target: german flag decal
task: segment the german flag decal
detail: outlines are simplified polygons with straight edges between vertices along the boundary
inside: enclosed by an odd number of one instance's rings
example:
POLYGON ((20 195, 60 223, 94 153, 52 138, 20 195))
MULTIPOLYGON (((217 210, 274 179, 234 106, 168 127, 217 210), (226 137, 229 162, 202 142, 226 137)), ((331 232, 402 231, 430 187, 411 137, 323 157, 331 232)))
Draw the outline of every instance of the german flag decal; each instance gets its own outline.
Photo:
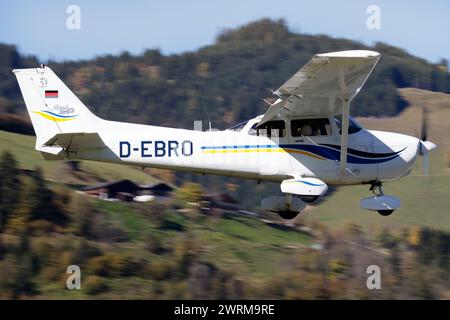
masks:
POLYGON ((58 98, 58 90, 45 90, 45 98, 58 98))

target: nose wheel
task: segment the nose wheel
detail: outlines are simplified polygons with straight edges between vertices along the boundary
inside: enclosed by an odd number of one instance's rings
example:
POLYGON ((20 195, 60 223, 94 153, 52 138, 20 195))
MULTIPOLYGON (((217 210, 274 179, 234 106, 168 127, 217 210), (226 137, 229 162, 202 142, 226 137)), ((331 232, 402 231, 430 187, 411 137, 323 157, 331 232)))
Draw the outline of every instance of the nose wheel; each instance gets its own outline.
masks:
MULTIPOLYGON (((383 197, 384 195, 383 186, 381 181, 378 181, 374 183, 369 190, 378 197, 383 197)), ((389 209, 387 210, 385 209, 381 210, 375 210, 382 216, 387 216, 391 215, 394 211, 395 210, 389 209)))
POLYGON ((378 213, 382 216, 387 216, 391 215, 394 211, 395 210, 377 210, 378 213))
POLYGON ((387 216, 391 215, 394 211, 400 207, 400 200, 394 196, 384 195, 383 186, 381 181, 377 181, 371 184, 370 190, 375 196, 362 199, 360 204, 362 208, 367 210, 376 211, 383 216, 387 216))

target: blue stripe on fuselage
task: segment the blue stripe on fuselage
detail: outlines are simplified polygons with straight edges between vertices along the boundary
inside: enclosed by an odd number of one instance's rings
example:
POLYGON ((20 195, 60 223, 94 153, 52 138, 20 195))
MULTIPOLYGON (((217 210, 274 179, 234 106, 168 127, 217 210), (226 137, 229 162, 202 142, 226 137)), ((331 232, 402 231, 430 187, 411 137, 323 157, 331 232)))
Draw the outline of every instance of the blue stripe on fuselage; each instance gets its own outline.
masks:
MULTIPOLYGON (((206 150, 241 149, 278 148, 299 150, 306 151, 310 152, 316 155, 320 156, 329 160, 340 161, 340 151, 330 147, 321 145, 303 144, 291 144, 269 145, 262 145, 240 145, 206 146, 202 146, 201 149, 206 150)), ((380 154, 372 154, 365 151, 364 156, 353 155, 348 152, 347 159, 347 163, 358 164, 374 164, 386 162, 394 159, 399 156, 401 151, 395 154, 390 154, 386 157, 380 158, 380 154), (373 155, 373 158, 370 156, 373 155)))

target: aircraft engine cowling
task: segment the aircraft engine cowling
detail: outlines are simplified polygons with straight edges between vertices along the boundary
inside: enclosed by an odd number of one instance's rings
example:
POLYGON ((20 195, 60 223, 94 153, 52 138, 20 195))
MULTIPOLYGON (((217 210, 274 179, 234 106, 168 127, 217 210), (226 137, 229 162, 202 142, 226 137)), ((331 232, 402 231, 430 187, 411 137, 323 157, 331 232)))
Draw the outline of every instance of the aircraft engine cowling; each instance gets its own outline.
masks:
POLYGON ((316 178, 299 178, 297 179, 289 179, 282 181, 281 186, 281 191, 284 193, 294 194, 299 196, 301 200, 307 203, 310 203, 315 201, 323 195, 327 191, 328 187, 326 183, 316 178))

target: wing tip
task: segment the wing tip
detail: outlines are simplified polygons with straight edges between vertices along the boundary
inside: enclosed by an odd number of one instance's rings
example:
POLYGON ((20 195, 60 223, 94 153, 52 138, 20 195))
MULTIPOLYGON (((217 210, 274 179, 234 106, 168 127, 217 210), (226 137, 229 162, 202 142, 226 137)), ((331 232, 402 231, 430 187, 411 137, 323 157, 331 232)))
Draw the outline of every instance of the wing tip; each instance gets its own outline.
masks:
POLYGON ((352 58, 378 58, 381 54, 375 51, 365 50, 347 50, 345 51, 341 51, 326 53, 321 54, 317 54, 317 56, 322 57, 333 57, 352 58))
MULTIPOLYGON (((42 69, 41 67, 37 67, 33 68, 24 68, 12 69, 11 72, 15 73, 13 74, 24 73, 33 73, 37 72, 37 70, 42 69)), ((47 72, 53 72, 51 68, 43 64, 44 68, 42 68, 47 72)))

